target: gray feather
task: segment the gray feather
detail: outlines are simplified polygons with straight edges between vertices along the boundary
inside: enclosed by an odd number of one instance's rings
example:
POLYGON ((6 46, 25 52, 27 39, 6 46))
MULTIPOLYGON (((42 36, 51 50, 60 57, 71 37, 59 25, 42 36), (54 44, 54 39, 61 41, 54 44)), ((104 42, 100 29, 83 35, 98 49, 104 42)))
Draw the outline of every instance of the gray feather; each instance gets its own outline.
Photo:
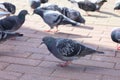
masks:
POLYGON ((52 28, 55 26, 69 24, 71 24, 76 26, 77 24, 77 26, 81 24, 77 22, 72 20, 69 18, 60 13, 61 12, 50 10, 46 10, 39 8, 37 9, 36 10, 35 8, 34 13, 39 15, 43 18, 44 22, 50 26, 52 28))
POLYGON ((18 37, 22 37, 24 35, 19 33, 8 32, 0 31, 0 42, 3 42, 11 38, 18 37))
POLYGON ((79 43, 76 41, 69 39, 58 38, 48 37, 44 37, 42 40, 45 44, 50 52, 56 57, 59 59, 63 60, 64 61, 70 61, 75 59, 79 59, 77 58, 92 54, 97 53, 103 54, 105 52, 97 51, 95 50, 83 45, 84 44, 79 43))
POLYGON ((120 28, 115 28, 117 29, 113 29, 113 31, 111 33, 111 38, 114 42, 119 43, 120 43, 120 28))

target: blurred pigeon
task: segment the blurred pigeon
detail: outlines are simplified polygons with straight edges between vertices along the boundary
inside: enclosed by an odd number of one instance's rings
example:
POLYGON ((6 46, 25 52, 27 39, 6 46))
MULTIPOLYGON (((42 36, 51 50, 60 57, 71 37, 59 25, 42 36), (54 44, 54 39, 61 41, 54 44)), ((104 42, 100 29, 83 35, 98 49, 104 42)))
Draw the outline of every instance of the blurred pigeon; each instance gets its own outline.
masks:
POLYGON ((88 14, 88 11, 99 11, 99 10, 104 3, 105 2, 107 2, 107 0, 67 0, 73 3, 77 3, 80 9, 84 10, 85 12, 86 10, 86 14, 89 16, 91 14, 88 14))
POLYGON ((80 26, 80 23, 77 22, 72 20, 69 18, 60 13, 61 12, 50 10, 45 10, 40 8, 36 8, 38 9, 35 9, 33 13, 40 15, 45 22, 45 23, 49 25, 51 29, 47 30, 47 32, 50 32, 52 28, 53 29, 55 25, 57 30, 55 32, 59 31, 58 30, 58 25, 72 24, 74 26, 80 26))
POLYGON ((40 7, 41 8, 45 10, 52 10, 61 12, 61 7, 60 7, 56 4, 52 4, 48 3, 50 4, 45 4, 40 7))
POLYGON ((9 39, 17 37, 22 37, 24 35, 19 33, 8 32, 0 31, 0 42, 3 42, 9 39))
POLYGON ((41 0, 41 3, 47 3, 49 1, 47 0, 41 0))
POLYGON ((22 25, 25 21, 25 17, 27 13, 28 15, 28 11, 26 10, 21 10, 19 14, 16 16, 10 16, 0 20, 0 30, 3 31, 12 32, 18 30, 22 25))
POLYGON ((35 9, 41 5, 41 0, 29 0, 30 6, 32 9, 35 9))
POLYGON ((85 20, 81 15, 79 11, 65 7, 59 7, 59 6, 55 4, 52 4, 48 5, 40 8, 47 10, 51 10, 58 11, 67 17, 77 22, 85 24, 85 20))
POLYGON ((4 12, 4 16, 9 16, 11 14, 15 14, 16 10, 16 6, 14 4, 7 2, 3 2, 5 3, 0 3, 0 17, 2 14, 2 17, 4 12))
POLYGON ((115 3, 114 11, 115 10, 120 10, 120 0, 116 0, 115 3))
POLYGON ((91 2, 94 1, 93 3, 97 4, 95 5, 98 6, 97 11, 99 11, 102 6, 106 1, 107 3, 107 0, 90 0, 91 2))
POLYGON ((83 45, 84 44, 79 43, 79 42, 69 39, 58 38, 48 37, 44 37, 42 40, 41 44, 43 44, 44 43, 47 47, 50 52, 57 58, 61 60, 66 61, 64 64, 61 64, 59 65, 63 67, 66 66, 70 63, 72 62, 70 61, 77 59, 81 57, 83 57, 87 55, 90 55, 96 53, 102 54, 105 52, 97 51, 95 50, 83 45))
POLYGON ((62 7, 62 12, 61 13, 67 17, 77 22, 85 24, 85 20, 81 15, 79 11, 65 7, 62 7))
MULTIPOLYGON (((111 33, 111 38, 114 42, 119 43, 120 43, 120 28, 116 28, 118 29, 113 29, 113 31, 111 33)), ((120 50, 120 46, 119 47, 118 45, 117 50, 120 50)))

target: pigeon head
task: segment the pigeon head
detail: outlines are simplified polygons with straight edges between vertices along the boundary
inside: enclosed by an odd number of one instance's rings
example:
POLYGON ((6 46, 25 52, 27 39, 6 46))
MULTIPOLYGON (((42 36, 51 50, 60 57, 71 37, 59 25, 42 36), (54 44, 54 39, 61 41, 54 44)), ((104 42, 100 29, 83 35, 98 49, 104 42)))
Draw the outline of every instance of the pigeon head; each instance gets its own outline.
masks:
POLYGON ((42 40, 41 44, 43 44, 43 43, 47 45, 47 46, 52 45, 53 45, 54 41, 55 43, 55 38, 51 37, 44 37, 42 40))
POLYGON ((80 23, 86 24, 84 23, 86 22, 85 19, 83 17, 80 17, 79 21, 80 19, 80 23))
POLYGON ((107 2, 107 0, 102 0, 102 2, 107 2))
POLYGON ((8 11, 13 14, 16 12, 16 6, 10 3, 6 2, 3 3, 3 4, 8 11))
POLYGON ((49 1, 47 0, 41 0, 41 3, 47 3, 49 1))
POLYGON ((40 1, 36 2, 38 1, 33 1, 31 5, 31 8, 34 9, 35 9, 41 5, 40 1))
POLYGON ((38 8, 34 10, 33 13, 33 14, 37 14, 41 16, 42 17, 43 17, 43 13, 45 10, 41 8, 38 8))
POLYGON ((29 14, 27 10, 21 10, 19 14, 18 13, 18 17, 23 18, 25 18, 26 15, 29 14))

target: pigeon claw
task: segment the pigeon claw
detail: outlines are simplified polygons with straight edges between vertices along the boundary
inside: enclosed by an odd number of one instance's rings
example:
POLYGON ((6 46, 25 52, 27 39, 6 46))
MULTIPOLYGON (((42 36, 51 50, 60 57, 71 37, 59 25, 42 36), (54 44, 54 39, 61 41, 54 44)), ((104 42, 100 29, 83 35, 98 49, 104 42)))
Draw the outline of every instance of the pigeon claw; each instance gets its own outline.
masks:
POLYGON ((66 61, 65 63, 61 63, 56 66, 65 67, 66 67, 72 62, 70 61, 66 61))
POLYGON ((120 50, 120 46, 119 47, 118 45, 117 50, 120 50))
POLYGON ((43 30, 46 32, 53 32, 50 30, 43 30))

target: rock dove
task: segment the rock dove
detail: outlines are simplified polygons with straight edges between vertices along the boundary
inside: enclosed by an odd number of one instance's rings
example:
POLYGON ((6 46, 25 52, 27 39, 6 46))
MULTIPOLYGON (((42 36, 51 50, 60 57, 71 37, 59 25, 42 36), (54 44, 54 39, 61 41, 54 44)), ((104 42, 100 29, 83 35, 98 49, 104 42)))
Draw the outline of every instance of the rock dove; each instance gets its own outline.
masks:
POLYGON ((50 4, 52 5, 48 5, 40 8, 47 10, 51 10, 58 11, 67 17, 77 22, 85 24, 85 20, 81 15, 79 11, 65 7, 59 7, 59 6, 55 4, 50 4))
POLYGON ((43 37, 41 44, 43 44, 44 43, 47 47, 50 52, 57 58, 63 61, 67 61, 63 64, 61 64, 59 65, 63 67, 66 66, 70 63, 72 63, 70 62, 81 57, 83 57, 87 55, 90 55, 95 53, 104 54, 104 52, 98 51, 95 50, 86 46, 85 46, 82 44, 74 40, 69 39, 57 38, 46 36, 47 37, 43 37))
POLYGON ((40 7, 41 3, 41 0, 29 0, 30 6, 32 9, 37 9, 35 8, 40 7))
POLYGON ((86 13, 89 17, 88 11, 96 11, 97 10, 97 6, 93 3, 89 1, 84 1, 86 2, 78 2, 78 4, 79 8, 87 12, 86 13))
POLYGON ((18 30, 22 25, 24 23, 26 14, 28 14, 28 11, 26 10, 21 10, 17 16, 10 16, 0 20, 0 30, 3 31, 12 32, 18 30))
POLYGON ((47 0, 41 0, 41 3, 47 3, 49 1, 47 0))
POLYGON ((97 11, 99 11, 102 6, 106 1, 107 3, 107 0, 90 0, 91 2, 94 1, 93 3, 97 4, 95 5, 98 6, 97 11))
POLYGON ((115 10, 119 10, 120 8, 120 0, 116 0, 115 3, 114 11, 115 10))
POLYGON ((85 20, 81 15, 79 11, 65 7, 62 7, 62 12, 61 13, 67 17, 77 22, 85 24, 85 20))
POLYGON ((9 16, 11 14, 15 14, 16 10, 16 6, 14 4, 7 2, 3 2, 5 3, 0 3, 0 14, 3 14, 4 12, 4 15, 9 16), (6 13, 6 14, 5 15, 5 13, 6 13), (8 13, 9 13, 9 14, 8 15, 8 13))
MULTIPOLYGON (((119 43, 120 43, 120 28, 115 28, 117 29, 113 29, 113 31, 111 33, 111 38, 114 42, 119 43)), ((118 49, 116 50, 120 50, 120 46, 116 48, 118 49)))
POLYGON ((80 9, 84 10, 85 12, 86 10, 86 14, 89 16, 91 14, 88 14, 88 11, 93 11, 91 12, 95 11, 99 11, 99 10, 104 3, 105 2, 107 2, 107 0, 80 0, 82 1, 78 0, 68 0, 71 1, 73 3, 77 3, 80 9))
POLYGON ((74 26, 80 26, 80 23, 77 22, 72 20, 69 18, 60 13, 61 12, 50 10, 45 10, 40 8, 36 8, 38 9, 35 9, 33 13, 40 15, 45 22, 45 23, 49 25, 51 29, 45 31, 49 32, 52 31, 50 30, 54 28, 55 25, 56 27, 57 30, 53 32, 57 32, 58 30, 58 25, 72 24, 74 26))
POLYGON ((12 38, 19 37, 23 36, 23 34, 18 33, 8 32, 0 31, 0 42, 3 42, 7 40, 12 38))

